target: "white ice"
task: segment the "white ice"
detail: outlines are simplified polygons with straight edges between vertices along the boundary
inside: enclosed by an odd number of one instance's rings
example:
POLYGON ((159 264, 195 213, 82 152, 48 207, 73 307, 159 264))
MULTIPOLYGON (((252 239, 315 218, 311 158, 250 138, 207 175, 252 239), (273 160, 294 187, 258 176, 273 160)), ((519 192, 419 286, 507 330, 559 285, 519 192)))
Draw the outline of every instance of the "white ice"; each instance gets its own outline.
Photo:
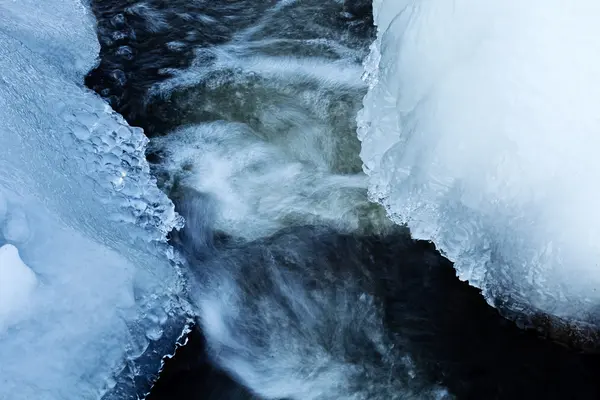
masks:
POLYGON ((0 0, 0 361, 0 399, 98 399, 115 382, 115 377, 124 366, 125 359, 139 355, 148 345, 143 331, 160 332, 156 325, 164 324, 167 319, 145 318, 150 313, 171 313, 172 302, 168 299, 180 291, 179 279, 167 255, 166 232, 180 223, 171 203, 157 188, 144 157, 146 139, 140 129, 131 128, 98 97, 83 87, 83 77, 96 61, 99 49, 92 15, 78 0, 0 0))
POLYGON ((370 177, 370 198, 385 205, 391 217, 398 223, 407 223, 415 237, 434 241, 454 263, 460 277, 483 289, 484 295, 493 305, 508 302, 509 307, 525 306, 567 318, 587 319, 600 299, 600 156, 600 40, 600 3, 594 0, 516 0, 494 1, 374 0, 374 12, 379 34, 364 68, 370 88, 358 119, 364 169, 370 177))
POLYGON ((0 329, 4 328, 8 321, 18 318, 19 314, 26 308, 32 293, 37 283, 37 278, 33 272, 21 259, 17 248, 9 243, 0 248, 0 329))

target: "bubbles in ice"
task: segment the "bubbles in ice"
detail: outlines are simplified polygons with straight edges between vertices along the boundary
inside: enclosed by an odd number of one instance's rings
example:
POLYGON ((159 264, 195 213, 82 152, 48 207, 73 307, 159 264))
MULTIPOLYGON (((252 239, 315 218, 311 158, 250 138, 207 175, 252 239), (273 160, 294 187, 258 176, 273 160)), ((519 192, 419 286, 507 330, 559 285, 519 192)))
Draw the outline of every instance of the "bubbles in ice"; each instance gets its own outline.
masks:
POLYGON ((131 138, 132 134, 131 130, 126 127, 122 125, 119 125, 116 130, 114 130, 116 136, 119 143, 122 143, 127 141, 131 138))
POLYGON ((125 184, 125 180, 126 174, 123 170, 118 175, 112 182, 113 187, 115 191, 120 191, 124 188, 125 184))
POLYGON ((90 112, 86 110, 80 110, 74 113, 75 120, 84 125, 89 129, 95 129, 98 124, 99 117, 96 113, 90 112))
MULTIPOLYGON (((85 153, 85 157, 80 157, 80 166, 94 180, 94 184, 99 190, 99 198, 105 197, 108 191, 110 198, 118 192, 125 201, 120 202, 124 208, 118 220, 127 221, 143 228, 159 227, 158 237, 160 241, 174 227, 182 225, 182 219, 175 213, 172 203, 163 201, 165 197, 156 186, 144 156, 145 147, 148 142, 142 129, 129 126, 124 119, 113 111, 105 103, 100 105, 81 104, 78 110, 67 110, 60 112, 61 117, 70 124, 72 135, 73 145, 85 153)), ((118 75, 115 79, 125 79, 125 75, 118 75)))
POLYGON ((89 138, 91 133, 88 128, 80 124, 76 123, 74 123, 71 127, 72 132, 77 138, 81 140, 85 140, 89 138))

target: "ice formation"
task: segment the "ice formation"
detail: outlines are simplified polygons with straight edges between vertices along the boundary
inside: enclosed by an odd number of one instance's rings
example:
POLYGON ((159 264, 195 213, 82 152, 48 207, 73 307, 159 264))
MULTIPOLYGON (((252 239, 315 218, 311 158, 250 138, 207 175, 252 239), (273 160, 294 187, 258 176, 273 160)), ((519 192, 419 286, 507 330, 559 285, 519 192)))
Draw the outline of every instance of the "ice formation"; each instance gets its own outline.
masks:
POLYGON ((83 76, 95 63, 99 49, 93 18, 79 0, 19 1, 0 0, 0 201, 0 377, 0 399, 97 399, 115 383, 115 376, 125 367, 125 359, 138 357, 148 346, 148 338, 155 340, 172 309, 169 297, 179 292, 179 278, 167 255, 166 233, 181 223, 172 204, 157 188, 144 157, 146 139, 140 129, 130 127, 98 97, 83 87, 83 76), (158 320, 151 315, 166 315, 158 320))
POLYGON ((7 322, 16 318, 15 313, 18 314, 26 308, 31 294, 35 288, 37 282, 37 278, 31 269, 23 263, 16 247, 10 244, 0 247, 0 329, 2 329, 7 322))
POLYGON ((433 241, 454 263, 460 277, 481 288, 490 303, 516 309, 523 307, 568 318, 591 319, 600 296, 600 223, 598 178, 600 174, 598 151, 600 127, 600 42, 594 39, 599 35, 600 3, 592 0, 559 1, 545 0, 488 2, 477 0, 438 1, 416 0, 374 0, 374 14, 379 33, 365 66, 365 78, 370 88, 358 119, 364 169, 370 177, 370 198, 385 205, 395 222, 407 224, 415 237, 433 241))

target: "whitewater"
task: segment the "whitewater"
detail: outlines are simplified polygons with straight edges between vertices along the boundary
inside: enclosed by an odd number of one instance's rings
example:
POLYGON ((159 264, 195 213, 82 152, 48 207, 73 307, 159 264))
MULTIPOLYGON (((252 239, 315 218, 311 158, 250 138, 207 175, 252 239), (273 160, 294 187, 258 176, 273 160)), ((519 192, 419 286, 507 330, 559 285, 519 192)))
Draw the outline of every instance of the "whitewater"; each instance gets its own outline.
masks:
POLYGON ((125 0, 0 0, 0 382, 0 399, 148 399, 197 398, 321 400, 338 399, 597 398, 600 360, 543 340, 499 316, 497 311, 568 345, 597 349, 598 303, 598 192, 594 184, 600 170, 595 148, 600 100, 600 45, 593 40, 600 9, 592 0, 507 1, 361 0, 199 1, 125 0), (192 352, 181 370, 174 352, 192 352))

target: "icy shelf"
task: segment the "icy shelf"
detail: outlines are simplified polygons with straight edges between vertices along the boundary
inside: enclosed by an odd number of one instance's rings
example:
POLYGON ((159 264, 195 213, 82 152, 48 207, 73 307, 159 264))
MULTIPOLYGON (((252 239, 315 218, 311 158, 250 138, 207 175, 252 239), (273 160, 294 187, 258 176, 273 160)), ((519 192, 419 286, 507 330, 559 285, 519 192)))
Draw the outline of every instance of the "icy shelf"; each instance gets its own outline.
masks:
POLYGON ((454 263, 460 277, 481 288, 490 303, 517 311, 523 308, 567 318, 591 320, 600 297, 600 185, 600 158, 597 151, 600 146, 600 42, 590 39, 599 35, 600 4, 592 0, 575 0, 566 7, 559 0, 507 1, 494 3, 471 0, 456 1, 376 0, 373 7, 379 35, 365 64, 365 78, 370 87, 358 119, 364 169, 370 177, 370 198, 384 205, 395 222, 408 225, 416 238, 432 240, 454 263))
POLYGON ((182 223, 172 204, 157 188, 145 160, 144 151, 147 140, 140 129, 132 128, 97 96, 83 87, 83 76, 95 63, 99 49, 93 17, 78 0, 45 1, 23 0, 18 2, 0 1, 0 167, 0 335, 0 377, 0 399, 96 399, 116 384, 115 377, 124 368, 126 359, 134 360, 147 346, 146 331, 158 332, 177 306, 171 299, 180 292, 179 277, 169 258, 166 233, 182 223), (166 317, 159 319, 145 317, 156 310, 166 317))

